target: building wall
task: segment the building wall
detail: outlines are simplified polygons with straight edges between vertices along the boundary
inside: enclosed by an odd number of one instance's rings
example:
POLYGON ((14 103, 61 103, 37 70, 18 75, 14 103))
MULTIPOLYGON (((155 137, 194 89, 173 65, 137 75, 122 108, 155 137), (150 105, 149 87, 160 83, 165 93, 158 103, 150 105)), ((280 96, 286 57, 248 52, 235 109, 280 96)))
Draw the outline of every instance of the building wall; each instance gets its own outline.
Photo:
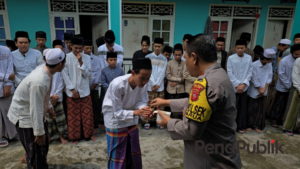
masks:
MULTIPOLYGON (((6 0, 8 13, 9 22, 10 26, 11 38, 14 39, 16 31, 22 30, 28 32, 31 40, 32 40, 31 47, 36 47, 35 36, 35 32, 43 30, 47 33, 48 40, 46 45, 50 47, 51 43, 49 15, 48 4, 48 0, 6 0)), ((174 42, 173 44, 180 43, 184 34, 188 33, 195 34, 203 32, 209 11, 210 4, 231 4, 248 5, 243 2, 230 2, 222 3, 222 0, 209 0, 205 1, 195 0, 142 0, 145 2, 176 2, 175 15, 174 42)), ((263 42, 267 18, 268 9, 269 5, 278 5, 282 6, 279 0, 250 0, 249 5, 259 5, 262 7, 261 12, 261 16, 259 20, 258 30, 256 44, 263 45, 263 42)), ((120 22, 119 16, 114 16, 115 12, 111 11, 115 18, 111 18, 118 22, 112 22, 111 26, 114 30, 116 34, 116 37, 120 37, 120 29, 117 29, 114 24, 120 22)), ((118 0, 111 0, 112 5, 118 5, 118 0)), ((294 22, 294 31, 295 27, 299 27, 300 23, 294 22)), ((294 4, 284 4, 284 6, 294 6, 294 4)), ((129 0, 138 2, 136 1, 142 2, 137 0, 129 0)), ((112 8, 117 10, 119 8, 112 8)), ((118 38, 121 42, 122 39, 118 38)))
MULTIPOLYGON (((257 35, 256 44, 263 45, 263 41, 267 19, 268 9, 270 5, 275 6, 283 6, 280 4, 280 0, 252 0, 247 4, 244 2, 228 2, 222 3, 222 0, 205 0, 207 1, 199 0, 162 0, 164 1, 158 0, 142 0, 145 2, 176 2, 175 15, 175 19, 174 40, 174 44, 181 42, 183 35, 187 33, 194 34, 203 33, 205 25, 209 12, 210 4, 224 4, 247 5, 260 5, 262 9, 261 10, 261 16, 259 19, 258 31, 257 35)), ((295 6, 295 4, 284 4, 284 6, 295 6)), ((142 2, 137 0, 129 0, 132 1, 137 1, 142 2)), ((300 22, 299 25, 300 27, 300 22)))
POLYGON ((38 31, 42 31, 46 32, 48 40, 45 45, 49 47, 52 46, 51 42, 49 17, 48 2, 47 0, 6 0, 7 6, 8 15, 10 27, 11 37, 13 40, 15 37, 15 32, 18 31, 27 31, 32 42, 31 41, 30 47, 35 47, 37 43, 36 44, 35 37, 35 32, 38 31))

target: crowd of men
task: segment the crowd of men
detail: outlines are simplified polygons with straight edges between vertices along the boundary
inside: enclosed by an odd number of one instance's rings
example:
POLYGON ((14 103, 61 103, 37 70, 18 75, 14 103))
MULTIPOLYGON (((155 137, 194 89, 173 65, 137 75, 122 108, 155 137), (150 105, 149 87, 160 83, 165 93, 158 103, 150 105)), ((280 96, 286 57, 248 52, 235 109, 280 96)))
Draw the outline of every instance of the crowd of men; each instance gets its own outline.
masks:
POLYGON ((196 168, 205 164, 212 167, 231 168, 241 168, 242 164, 239 155, 233 154, 227 154, 223 156, 219 154, 196 154, 192 152, 195 147, 195 141, 200 139, 210 143, 236 143, 235 132, 242 134, 254 130, 259 133, 264 129, 266 120, 270 118, 270 122, 273 127, 281 126, 288 136, 293 136, 294 132, 300 132, 300 58, 300 34, 296 34, 293 39, 293 43, 288 39, 283 39, 275 46, 269 49, 264 49, 258 45, 252 50, 248 46, 252 35, 248 33, 242 33, 235 46, 226 53, 225 49, 225 38, 221 37, 214 39, 210 36, 201 34, 193 36, 189 34, 184 35, 182 42, 174 45, 174 47, 164 46, 164 38, 155 38, 152 45, 153 51, 149 50, 151 43, 150 37, 144 35, 141 40, 141 50, 134 52, 132 60, 132 69, 125 76, 123 70, 123 47, 115 43, 114 31, 108 30, 103 37, 99 37, 96 41, 98 54, 93 54, 93 42, 80 36, 65 32, 63 40, 53 40, 51 49, 45 46, 47 40, 45 32, 41 31, 36 32, 36 38, 37 45, 34 49, 29 48, 31 41, 27 32, 21 31, 16 32, 14 41, 7 40, 7 47, 0 45, 0 147, 7 147, 10 140, 18 136, 26 152, 20 162, 27 163, 28 168, 47 168, 47 155, 51 136, 58 132, 63 145, 70 142, 75 145, 82 139, 96 141, 94 128, 101 128, 105 127, 108 147, 108 168, 142 168, 142 163, 137 124, 140 123, 144 129, 148 130, 155 125, 160 129, 167 127, 173 139, 185 140, 185 157, 184 162, 185 168, 196 168), (162 117, 162 121, 156 122, 157 116, 153 113, 154 109, 172 111, 171 119, 157 111, 162 117), (204 160, 211 161, 208 165, 204 160), (229 133, 230 137, 223 137, 229 133))

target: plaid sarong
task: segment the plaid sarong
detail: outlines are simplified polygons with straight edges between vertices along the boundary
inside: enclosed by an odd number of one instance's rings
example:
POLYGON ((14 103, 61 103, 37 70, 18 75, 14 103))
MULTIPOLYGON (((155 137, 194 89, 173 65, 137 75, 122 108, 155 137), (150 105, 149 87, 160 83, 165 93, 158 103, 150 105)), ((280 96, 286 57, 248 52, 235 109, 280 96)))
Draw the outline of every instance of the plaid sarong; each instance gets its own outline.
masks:
POLYGON ((56 118, 55 119, 51 119, 50 120, 48 112, 46 115, 46 117, 48 124, 48 131, 50 136, 52 136, 58 129, 59 134, 63 135, 66 134, 67 134, 67 124, 65 115, 64 110, 63 103, 61 102, 56 102, 58 103, 54 106, 54 110, 56 114, 56 118))
POLYGON ((139 141, 139 132, 137 126, 137 125, 133 126, 116 129, 112 129, 106 128, 107 144, 108 161, 107 166, 108 164, 108 169, 124 169, 128 168, 135 169, 141 169, 142 167, 141 151, 139 141))

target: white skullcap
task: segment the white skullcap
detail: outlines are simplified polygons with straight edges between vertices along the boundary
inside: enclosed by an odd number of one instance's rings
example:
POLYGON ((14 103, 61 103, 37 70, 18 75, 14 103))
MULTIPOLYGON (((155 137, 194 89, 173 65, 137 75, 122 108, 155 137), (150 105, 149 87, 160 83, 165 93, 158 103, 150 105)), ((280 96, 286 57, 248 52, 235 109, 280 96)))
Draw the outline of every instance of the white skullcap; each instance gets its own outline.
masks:
POLYGON ((46 53, 51 49, 45 49, 43 52, 43 56, 46 57, 46 53))
POLYGON ((267 58, 271 58, 269 59, 275 58, 275 56, 276 52, 272 49, 267 49, 264 51, 264 56, 267 58))
POLYGON ((54 65, 59 63, 64 60, 65 56, 64 52, 59 48, 56 48, 52 49, 48 49, 50 50, 46 52, 46 63, 50 65, 54 65))
POLYGON ((280 44, 291 45, 291 40, 287 39, 281 39, 280 42, 280 44))

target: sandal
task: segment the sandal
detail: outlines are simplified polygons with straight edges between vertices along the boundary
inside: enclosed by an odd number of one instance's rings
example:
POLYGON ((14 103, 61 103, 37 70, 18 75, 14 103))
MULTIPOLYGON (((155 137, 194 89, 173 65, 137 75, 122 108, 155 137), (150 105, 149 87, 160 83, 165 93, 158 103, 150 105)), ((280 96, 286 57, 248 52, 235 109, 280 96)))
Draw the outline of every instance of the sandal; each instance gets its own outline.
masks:
POLYGON ((151 127, 149 123, 145 124, 144 125, 144 129, 149 130, 150 130, 151 127))
POLYGON ((160 125, 157 125, 158 129, 162 130, 166 128, 160 125))
POLYGON ((8 139, 2 138, 2 140, 0 142, 0 148, 7 147, 9 144, 10 143, 6 140, 8 139))
POLYGON ((294 135, 292 131, 286 131, 286 134, 289 136, 293 136, 294 135))
POLYGON ((275 128, 279 128, 278 127, 276 120, 272 120, 271 122, 271 126, 275 128))

